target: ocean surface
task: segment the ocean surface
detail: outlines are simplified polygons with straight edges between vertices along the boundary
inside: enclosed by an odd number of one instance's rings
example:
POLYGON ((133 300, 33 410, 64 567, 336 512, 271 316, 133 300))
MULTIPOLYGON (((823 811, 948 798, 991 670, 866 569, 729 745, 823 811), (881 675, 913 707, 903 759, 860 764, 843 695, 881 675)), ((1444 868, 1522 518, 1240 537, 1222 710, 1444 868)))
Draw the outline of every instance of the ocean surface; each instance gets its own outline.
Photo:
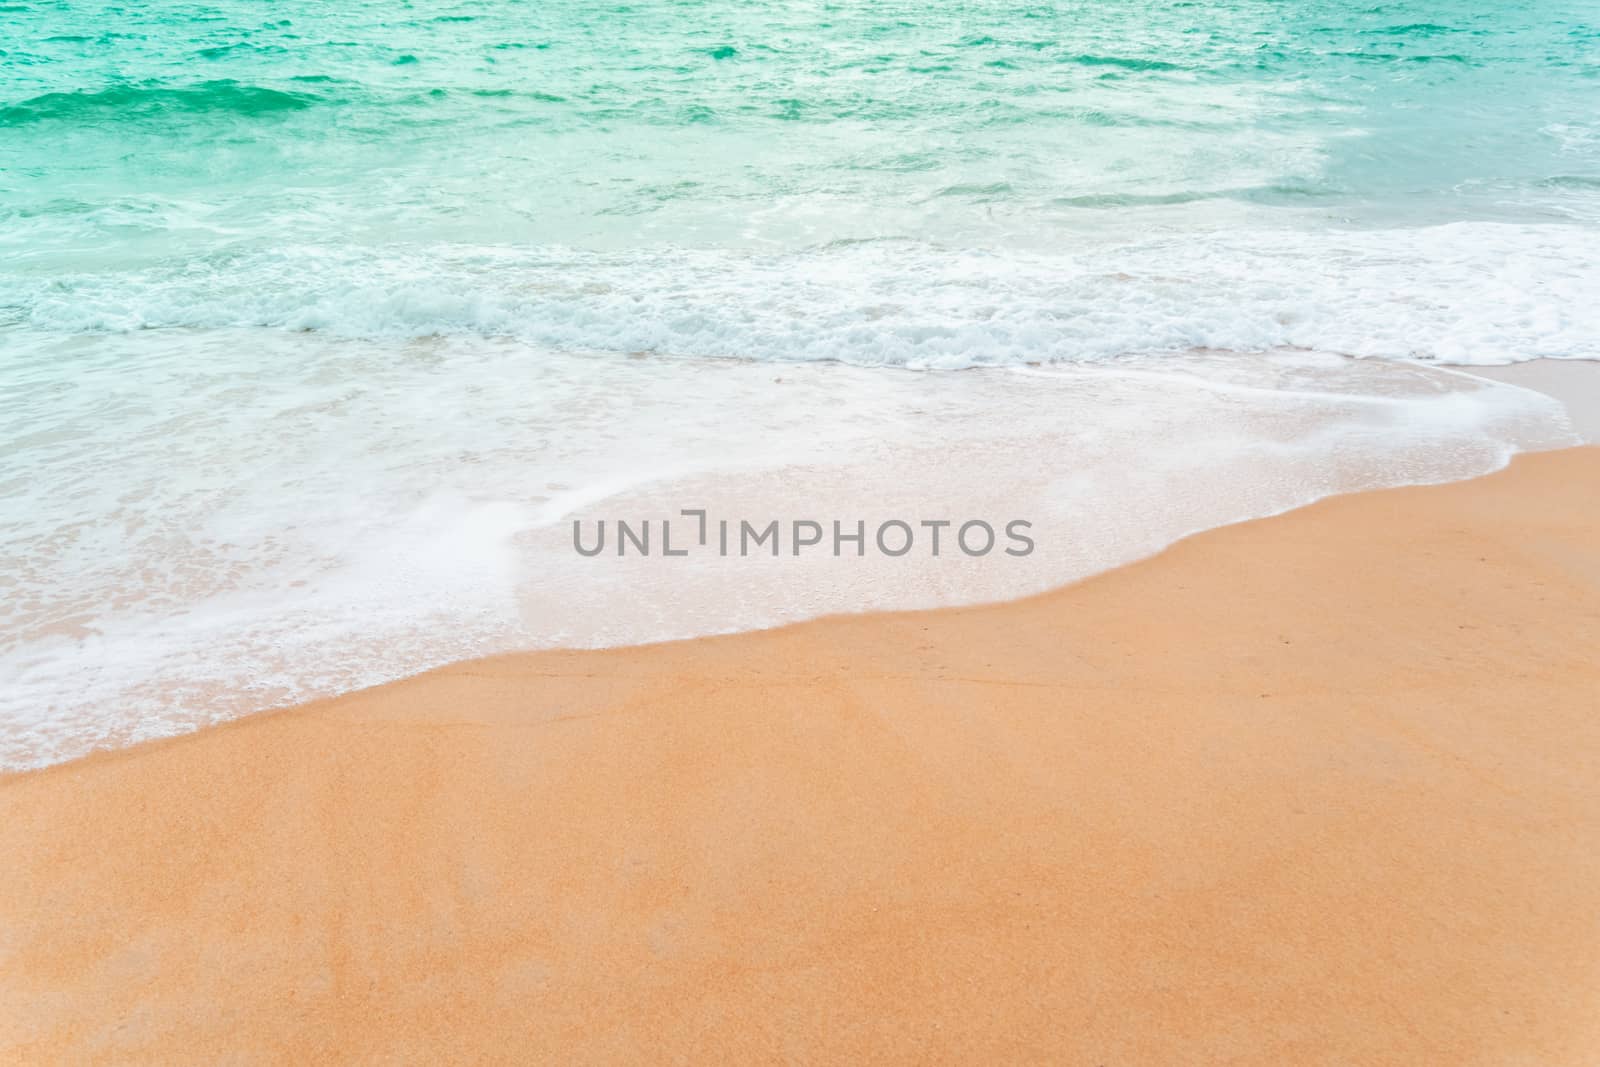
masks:
POLYGON ((783 622, 831 611, 963 602, 1038 590, 1152 552, 1186 533, 1358 488, 1465 477, 1572 438, 1557 404, 1462 369, 1534 358, 1600 358, 1600 7, 1568 0, 1423 2, 703 3, 75 3, 3 0, 0 35, 0 767, 32 766, 501 649, 659 639, 783 622), (1028 517, 1042 533, 1028 561, 589 560, 570 550, 571 519, 673 513, 700 503, 771 518, 1028 517))

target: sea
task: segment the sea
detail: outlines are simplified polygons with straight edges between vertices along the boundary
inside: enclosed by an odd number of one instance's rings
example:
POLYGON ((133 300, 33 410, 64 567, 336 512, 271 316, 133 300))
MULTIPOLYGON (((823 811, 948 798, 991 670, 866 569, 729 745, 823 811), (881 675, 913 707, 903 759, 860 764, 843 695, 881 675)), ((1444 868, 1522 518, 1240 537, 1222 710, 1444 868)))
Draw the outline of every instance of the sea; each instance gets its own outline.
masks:
POLYGON ((1474 375, 1472 368, 1538 358, 1600 360, 1600 6, 1568 0, 1080 0, 1070 3, 667 0, 146 2, 0 1, 0 769, 23 769, 401 677, 454 660, 520 649, 603 646, 760 628, 831 613, 972 603, 1035 593, 1159 551, 1181 537, 1351 490, 1467 478, 1576 438, 1555 400, 1474 375), (681 538, 701 517, 783 531, 779 552, 662 554, 662 522, 681 538), (929 550, 928 531, 1024 521, 1035 549, 1024 555, 929 550), (576 552, 574 532, 651 521, 659 533, 652 553, 576 552), (885 523, 903 523, 917 541, 898 556, 874 540, 885 523), (866 550, 833 552, 832 523, 866 529, 866 550), (797 522, 830 535, 796 552, 797 522))

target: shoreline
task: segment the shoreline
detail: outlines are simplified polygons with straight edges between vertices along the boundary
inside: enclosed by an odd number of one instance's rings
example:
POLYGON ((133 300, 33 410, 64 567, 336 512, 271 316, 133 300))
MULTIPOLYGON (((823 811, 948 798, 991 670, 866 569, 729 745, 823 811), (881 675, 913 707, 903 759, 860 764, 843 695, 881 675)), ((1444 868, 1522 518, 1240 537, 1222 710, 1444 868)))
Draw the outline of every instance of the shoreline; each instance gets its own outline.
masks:
POLYGON ((1025 600, 929 611, 833 616, 766 630, 607 650, 516 653, 454 665, 367 690, 0 778, 0 834, 11 865, 0 877, 1 1048, 25 1058, 172 1062, 325 1058, 956 1060, 1578 1063, 1600 1056, 1600 941, 1585 920, 1600 903, 1600 726, 1592 714, 1600 677, 1584 651, 1600 643, 1600 448, 1518 455, 1506 469, 1470 481, 1358 493, 1191 536, 1149 558, 1025 600))
POLYGON ((1458 367, 1459 371, 1478 377, 1543 393, 1561 402, 1573 429, 1586 444, 1600 443, 1600 363, 1589 360, 1564 360, 1541 358, 1518 363, 1499 365, 1458 367))
MULTIPOLYGON (((1185 536, 1360 489, 1451 481, 1497 469, 1513 452, 1577 444, 1557 397, 1454 369, 1294 351, 1193 353, 952 374, 888 373, 823 363, 776 371, 769 365, 537 356, 547 395, 631 411, 624 440, 613 440, 606 419, 570 417, 546 403, 525 411, 473 412, 459 395, 447 403, 448 442, 402 416, 417 410, 393 389, 378 388, 361 409, 397 438, 431 443, 420 454, 385 458, 346 435, 307 431, 285 458, 249 454, 266 438, 251 431, 217 455, 203 437, 149 438, 134 432, 74 452, 123 456, 171 444, 175 466, 212 471, 206 491, 189 493, 145 463, 124 470, 142 494, 132 514, 101 517, 141 528, 121 556, 85 567, 58 542, 66 523, 76 544, 99 526, 48 493, 21 509, 22 531, 8 543, 22 576, 1 671, 13 681, 0 696, 0 768, 19 770, 371 686, 480 656, 550 647, 618 647, 781 625, 827 614, 998 602, 1045 591, 1150 555, 1185 536), (731 522, 833 518, 1030 521, 1038 550, 1025 559, 870 555, 864 561, 811 552, 774 558, 584 558, 563 520, 660 522, 691 507, 731 522), (730 403, 746 413, 735 427, 717 417, 730 403)), ((508 342, 450 347, 473 378, 503 379, 531 353, 508 342)), ((378 358, 374 346, 296 337, 267 363, 378 358)), ((12 457, 39 487, 71 484, 75 463, 12 457)), ((297 392, 280 382, 248 405, 268 412, 297 392)), ((154 359, 164 347, 143 334, 126 355, 154 359)), ((270 339, 227 335, 206 343, 242 347, 270 339)))

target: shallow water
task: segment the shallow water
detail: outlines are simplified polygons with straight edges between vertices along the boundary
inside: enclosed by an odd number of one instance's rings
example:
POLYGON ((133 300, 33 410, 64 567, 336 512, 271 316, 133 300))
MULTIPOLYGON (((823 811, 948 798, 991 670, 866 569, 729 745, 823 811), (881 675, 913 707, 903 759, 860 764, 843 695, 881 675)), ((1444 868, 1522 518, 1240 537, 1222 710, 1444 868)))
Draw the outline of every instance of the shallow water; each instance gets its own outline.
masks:
POLYGON ((836 612, 969 603, 1031 593, 1146 555, 1187 533, 1359 488, 1461 478, 1498 468, 1513 452, 1574 441, 1554 399, 1440 368, 1304 353, 1203 353, 928 374, 826 363, 637 359, 536 349, 518 341, 452 337, 397 344, 255 330, 65 338, 26 355, 28 367, 77 366, 71 389, 60 390, 55 369, 19 376, 0 425, 11 446, 0 540, 7 550, 0 764, 23 766, 386 680, 450 660, 519 648, 630 643, 765 626, 836 612), (693 546, 684 509, 705 509, 710 526, 780 523, 779 551, 693 546), (999 533, 1020 518, 1035 548, 1022 558, 997 549, 972 557, 953 546, 960 526, 979 519, 999 533), (792 548, 798 521, 866 530, 866 551, 792 548), (878 547, 874 534, 899 519, 920 539, 904 557, 878 547), (650 554, 618 551, 617 521, 655 528, 650 554), (612 538, 593 559, 574 551, 574 521, 589 547, 603 521, 612 538), (925 521, 949 521, 940 555, 933 554, 925 521), (665 556, 663 521, 691 555, 665 556))

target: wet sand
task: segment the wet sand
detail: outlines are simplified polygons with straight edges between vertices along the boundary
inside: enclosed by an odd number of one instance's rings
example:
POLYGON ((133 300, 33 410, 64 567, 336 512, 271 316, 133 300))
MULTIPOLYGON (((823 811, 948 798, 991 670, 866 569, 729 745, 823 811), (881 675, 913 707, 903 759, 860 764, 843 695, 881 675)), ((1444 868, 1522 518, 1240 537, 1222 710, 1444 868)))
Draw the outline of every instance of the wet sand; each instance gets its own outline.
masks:
POLYGON ((1545 393, 1563 402, 1572 426, 1582 440, 1591 444, 1600 443, 1600 363, 1587 360, 1538 359, 1509 365, 1465 368, 1463 372, 1545 393))
POLYGON ((980 608, 825 619, 783 629, 639 648, 516 655, 458 665, 384 687, 0 781, 0 1059, 9 1062, 1046 1062, 1084 1064, 1595 1064, 1600 1054, 1600 448, 1522 456, 1506 471, 1468 483, 1360 494, 1197 536, 1143 562, 1037 598, 980 608))

